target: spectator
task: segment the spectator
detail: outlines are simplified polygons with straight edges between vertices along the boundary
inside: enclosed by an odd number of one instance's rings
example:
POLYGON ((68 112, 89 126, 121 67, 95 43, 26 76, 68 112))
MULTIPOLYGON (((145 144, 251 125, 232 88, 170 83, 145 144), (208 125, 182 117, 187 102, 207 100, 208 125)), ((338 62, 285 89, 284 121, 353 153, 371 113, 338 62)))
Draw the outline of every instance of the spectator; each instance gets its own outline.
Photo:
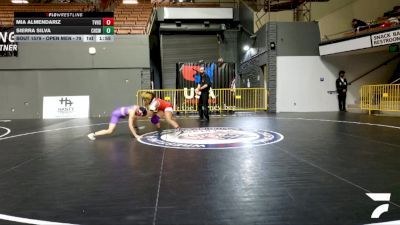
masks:
POLYGON ((367 25, 364 21, 356 19, 353 19, 352 22, 352 27, 354 28, 354 32, 356 32, 367 29, 367 25))
POLYGON ((392 10, 384 13, 384 17, 395 17, 400 15, 400 6, 394 6, 392 10))
POLYGON ((395 26, 399 24, 400 23, 398 18, 396 17, 391 17, 387 19, 388 23, 390 23, 390 26, 395 26))
POLYGON ((341 111, 346 111, 346 104, 347 86, 348 84, 346 79, 345 76, 345 71, 341 70, 339 73, 339 77, 336 81, 336 87, 338 95, 339 109, 341 111))

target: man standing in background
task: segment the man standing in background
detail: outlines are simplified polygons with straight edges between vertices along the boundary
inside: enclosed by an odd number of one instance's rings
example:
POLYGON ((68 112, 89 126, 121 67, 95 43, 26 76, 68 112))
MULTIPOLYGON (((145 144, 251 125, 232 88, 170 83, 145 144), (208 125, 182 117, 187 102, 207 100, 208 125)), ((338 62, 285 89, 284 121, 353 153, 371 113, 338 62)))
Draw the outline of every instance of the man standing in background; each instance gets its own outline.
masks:
POLYGON ((347 86, 348 84, 346 78, 344 77, 345 75, 345 71, 341 70, 339 73, 339 77, 336 81, 336 90, 337 88, 339 107, 340 111, 346 111, 346 104, 347 86))

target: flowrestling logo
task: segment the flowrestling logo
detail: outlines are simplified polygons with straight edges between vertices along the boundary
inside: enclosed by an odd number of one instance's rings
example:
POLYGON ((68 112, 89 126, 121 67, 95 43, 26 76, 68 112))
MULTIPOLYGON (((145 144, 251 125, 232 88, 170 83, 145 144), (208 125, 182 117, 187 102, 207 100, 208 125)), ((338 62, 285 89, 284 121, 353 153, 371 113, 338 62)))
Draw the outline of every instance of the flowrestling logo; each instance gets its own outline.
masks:
POLYGON ((238 128, 216 127, 205 127, 201 128, 182 128, 183 133, 177 135, 174 129, 165 130, 162 132, 153 132, 142 135, 138 142, 145 144, 160 147, 184 149, 216 149, 239 148, 253 147, 275 143, 283 140, 284 136, 276 132, 264 130, 246 130, 238 128))

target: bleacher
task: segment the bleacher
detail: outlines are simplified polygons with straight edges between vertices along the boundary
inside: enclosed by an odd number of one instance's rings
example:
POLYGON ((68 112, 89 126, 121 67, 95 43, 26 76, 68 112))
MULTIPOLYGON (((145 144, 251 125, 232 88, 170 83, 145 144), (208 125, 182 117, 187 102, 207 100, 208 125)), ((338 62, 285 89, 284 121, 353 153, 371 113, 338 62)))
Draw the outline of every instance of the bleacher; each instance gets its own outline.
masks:
MULTIPOLYGON (((114 6, 109 9, 114 11, 114 20, 115 18, 114 30, 115 34, 123 35, 136 34, 148 34, 149 24, 152 23, 153 8, 162 7, 199 7, 204 8, 211 7, 213 8, 222 6, 218 3, 199 3, 166 1, 144 2, 139 1, 139 4, 123 4, 122 1, 116 1, 114 6)), ((96 10, 96 6, 92 4, 62 3, 57 4, 29 4, 25 5, 7 4, 0 4, 0 27, 12 27, 14 20, 14 12, 75 12, 94 11, 96 10)))
POLYGON ((131 5, 126 5, 121 3, 115 7, 114 11, 115 25, 114 24, 116 34, 146 34, 147 25, 151 22, 151 17, 153 8, 150 3, 143 3, 131 5))
MULTIPOLYGON (((221 7, 221 4, 219 3, 213 2, 207 3, 209 2, 195 2, 197 3, 191 2, 185 2, 167 1, 156 1, 155 3, 156 7, 187 7, 194 8, 198 7, 205 8, 214 8, 221 7)), ((233 2, 222 2, 225 4, 232 4, 237 3, 232 1, 233 2)))
MULTIPOLYGON (((115 26, 115 34, 146 34, 146 30, 152 14, 152 5, 149 3, 143 3, 132 5, 125 5, 120 3, 114 8, 115 26)), ((95 5, 91 4, 81 4, 62 3, 58 4, 29 4, 25 5, 7 4, 0 4, 0 27, 13 27, 14 19, 14 12, 82 12, 95 11, 96 9, 95 5)))
POLYGON ((8 4, 0 4, 0 27, 12 27, 14 19, 14 12, 80 12, 93 11, 96 7, 92 4, 84 4, 76 3, 72 4, 68 3, 69 4, 65 4, 59 3, 61 4, 28 4, 24 5, 8 4))
POLYGON ((345 32, 345 36, 358 36, 362 35, 379 31, 383 31, 386 29, 396 27, 400 25, 400 23, 398 22, 394 22, 393 23, 394 19, 400 20, 400 16, 396 16, 396 17, 385 18, 383 17, 379 18, 376 20, 369 22, 366 26, 358 27, 358 28, 351 31, 345 32))
POLYGON ((383 16, 366 21, 367 25, 365 26, 360 26, 360 27, 345 31, 330 35, 326 35, 322 40, 322 42, 329 42, 335 40, 342 39, 346 39, 361 36, 372 33, 383 32, 386 30, 391 29, 395 27, 400 27, 400 6, 395 6, 392 11, 383 13, 383 16))

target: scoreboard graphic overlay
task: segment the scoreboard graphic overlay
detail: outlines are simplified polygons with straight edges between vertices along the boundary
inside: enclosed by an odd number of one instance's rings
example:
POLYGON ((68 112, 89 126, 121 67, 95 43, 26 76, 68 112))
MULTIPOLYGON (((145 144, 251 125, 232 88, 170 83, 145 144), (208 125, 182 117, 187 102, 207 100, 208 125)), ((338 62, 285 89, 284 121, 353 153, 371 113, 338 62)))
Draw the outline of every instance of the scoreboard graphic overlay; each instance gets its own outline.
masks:
POLYGON ((16 42, 46 42, 50 41, 57 42, 73 41, 82 42, 114 42, 114 12, 14 12, 14 33, 16 42))

